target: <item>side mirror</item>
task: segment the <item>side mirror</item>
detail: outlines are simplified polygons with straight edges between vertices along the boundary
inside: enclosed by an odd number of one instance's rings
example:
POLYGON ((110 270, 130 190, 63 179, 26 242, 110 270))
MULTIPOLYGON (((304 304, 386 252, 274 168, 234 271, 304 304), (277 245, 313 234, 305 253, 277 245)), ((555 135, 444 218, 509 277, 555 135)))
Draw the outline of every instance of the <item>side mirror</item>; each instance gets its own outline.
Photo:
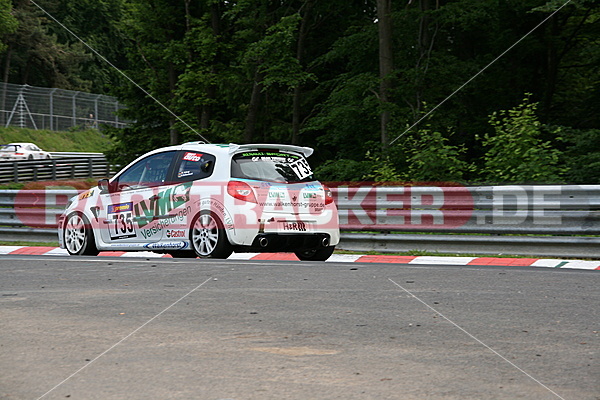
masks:
POLYGON ((104 194, 110 192, 110 183, 108 179, 102 179, 98 181, 98 188, 100 189, 100 193, 104 194))

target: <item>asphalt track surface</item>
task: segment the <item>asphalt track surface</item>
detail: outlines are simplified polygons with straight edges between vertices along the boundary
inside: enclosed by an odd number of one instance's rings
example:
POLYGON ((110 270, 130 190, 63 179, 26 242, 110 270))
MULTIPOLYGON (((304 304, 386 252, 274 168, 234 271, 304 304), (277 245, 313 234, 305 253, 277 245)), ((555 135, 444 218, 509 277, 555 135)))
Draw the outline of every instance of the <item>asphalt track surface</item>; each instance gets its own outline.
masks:
POLYGON ((596 271, 492 267, 343 263, 322 263, 230 260, 226 261, 95 257, 1 256, 0 261, 0 399, 203 399, 212 400, 301 399, 549 399, 600 400, 600 274, 596 271))

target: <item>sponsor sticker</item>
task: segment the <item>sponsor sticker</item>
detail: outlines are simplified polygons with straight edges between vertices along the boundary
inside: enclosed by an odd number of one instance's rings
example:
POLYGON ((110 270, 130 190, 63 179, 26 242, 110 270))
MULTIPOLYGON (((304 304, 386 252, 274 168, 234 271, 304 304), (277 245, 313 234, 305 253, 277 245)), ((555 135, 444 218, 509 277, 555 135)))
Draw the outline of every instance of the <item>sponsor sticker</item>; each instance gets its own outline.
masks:
POLYGON ((156 250, 166 249, 175 250, 180 250, 184 249, 188 247, 188 243, 186 242, 180 241, 182 242, 174 242, 154 243, 150 243, 143 246, 146 248, 156 250))
POLYGON ((199 153, 190 152, 186 152, 183 157, 183 160, 186 161, 199 162, 202 158, 203 154, 199 153))
POLYGON ((304 222, 299 221, 297 222, 282 222, 281 227, 284 231, 289 231, 306 232, 307 230, 307 224, 304 222))
POLYGON ((88 190, 88 191, 81 193, 78 197, 79 200, 82 200, 88 198, 92 195, 93 191, 92 190, 88 190))
POLYGON ((166 232, 166 237, 169 238, 182 238, 186 237, 186 231, 184 230, 176 230, 168 229, 166 232))
POLYGON ((127 203, 113 204, 108 206, 108 214, 112 214, 132 211, 132 201, 127 203))

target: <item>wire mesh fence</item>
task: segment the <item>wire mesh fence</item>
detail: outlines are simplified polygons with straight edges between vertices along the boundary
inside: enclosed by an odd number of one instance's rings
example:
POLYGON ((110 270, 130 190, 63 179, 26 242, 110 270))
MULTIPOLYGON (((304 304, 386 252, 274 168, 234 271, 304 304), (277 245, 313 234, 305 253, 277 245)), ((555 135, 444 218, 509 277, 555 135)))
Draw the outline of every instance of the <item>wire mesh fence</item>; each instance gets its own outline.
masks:
POLYGON ((11 126, 23 128, 63 131, 73 129, 94 128, 101 129, 103 125, 121 128, 129 123, 119 117, 118 110, 125 108, 114 97, 62 89, 0 83, 0 126, 7 127, 11 126))

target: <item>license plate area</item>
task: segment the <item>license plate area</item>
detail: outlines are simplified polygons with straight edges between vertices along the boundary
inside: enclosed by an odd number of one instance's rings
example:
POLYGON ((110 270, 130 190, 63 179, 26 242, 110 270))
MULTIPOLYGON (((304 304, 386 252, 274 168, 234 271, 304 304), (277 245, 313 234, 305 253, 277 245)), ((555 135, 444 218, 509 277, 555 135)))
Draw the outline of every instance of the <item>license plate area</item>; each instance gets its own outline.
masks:
POLYGON ((311 224, 306 222, 300 221, 294 221, 290 222, 286 221, 280 221, 278 225, 279 231, 284 232, 308 232, 312 230, 311 224))

